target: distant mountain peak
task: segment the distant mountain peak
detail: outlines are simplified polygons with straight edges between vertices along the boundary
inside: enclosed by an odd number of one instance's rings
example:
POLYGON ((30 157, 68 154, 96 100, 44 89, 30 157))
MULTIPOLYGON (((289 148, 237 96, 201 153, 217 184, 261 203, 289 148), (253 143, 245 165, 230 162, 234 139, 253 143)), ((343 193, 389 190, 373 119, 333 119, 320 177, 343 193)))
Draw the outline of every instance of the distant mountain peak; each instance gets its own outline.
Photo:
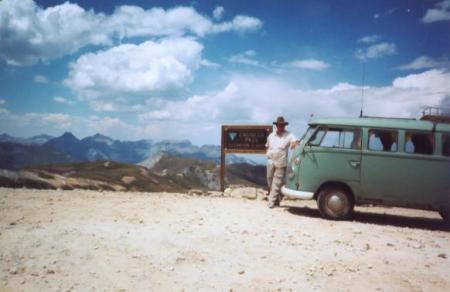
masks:
POLYGON ((103 135, 99 133, 94 134, 96 135, 90 136, 89 136, 83 139, 83 141, 93 141, 97 143, 104 143, 110 146, 114 143, 115 140, 107 136, 103 135))
POLYGON ((70 132, 66 132, 60 137, 63 138, 73 138, 77 140, 78 140, 77 137, 76 137, 70 132))
POLYGON ((106 138, 111 139, 111 138, 106 136, 99 133, 97 133, 91 137, 98 138, 106 138))

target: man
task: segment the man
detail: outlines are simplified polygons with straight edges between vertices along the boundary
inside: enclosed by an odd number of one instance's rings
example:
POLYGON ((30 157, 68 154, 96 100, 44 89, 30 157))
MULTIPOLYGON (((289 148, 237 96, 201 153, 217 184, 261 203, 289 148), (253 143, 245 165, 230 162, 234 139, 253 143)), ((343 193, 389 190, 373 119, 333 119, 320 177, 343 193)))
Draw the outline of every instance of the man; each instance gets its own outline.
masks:
POLYGON ((267 181, 269 189, 268 204, 268 208, 274 208, 275 206, 279 206, 281 198, 281 188, 284 183, 284 180, 286 171, 288 155, 288 148, 294 149, 299 143, 299 139, 289 132, 284 129, 288 124, 281 115, 273 124, 276 126, 276 132, 273 132, 268 136, 266 145, 268 162, 267 160, 267 181))

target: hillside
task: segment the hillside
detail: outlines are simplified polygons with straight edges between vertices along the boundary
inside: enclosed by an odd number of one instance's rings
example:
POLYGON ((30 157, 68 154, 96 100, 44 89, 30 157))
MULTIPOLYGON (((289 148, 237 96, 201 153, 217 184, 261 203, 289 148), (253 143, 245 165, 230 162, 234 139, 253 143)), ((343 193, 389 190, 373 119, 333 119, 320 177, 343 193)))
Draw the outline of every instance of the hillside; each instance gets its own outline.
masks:
MULTIPOLYGON (((0 170, 0 186, 18 188, 22 187, 44 189, 78 189, 136 191, 164 191, 171 192, 186 191, 191 189, 214 190, 220 190, 220 166, 213 161, 207 161, 173 155, 162 151, 149 167, 106 160, 100 160, 92 162, 80 162, 49 164, 38 166, 31 166, 19 171, 0 170)), ((227 165, 226 171, 226 185, 234 184, 265 187, 265 167, 242 163, 227 165)))
MULTIPOLYGON (((220 166, 213 161, 207 161, 173 155, 169 153, 162 152, 150 163, 145 164, 156 173, 169 177, 180 182, 190 184, 191 188, 197 187, 215 190, 220 190, 220 166)), ((226 165, 225 184, 256 186, 265 187, 266 183, 266 171, 265 166, 259 165, 254 165, 246 163, 235 163, 226 165)))
POLYGON ((170 178, 159 176, 150 171, 144 167, 136 165, 103 160, 101 161, 50 165, 28 168, 26 170, 37 173, 51 176, 55 174, 75 180, 84 179, 92 180, 102 182, 114 189, 119 189, 131 191, 164 191, 171 192, 184 191, 188 189, 170 178))

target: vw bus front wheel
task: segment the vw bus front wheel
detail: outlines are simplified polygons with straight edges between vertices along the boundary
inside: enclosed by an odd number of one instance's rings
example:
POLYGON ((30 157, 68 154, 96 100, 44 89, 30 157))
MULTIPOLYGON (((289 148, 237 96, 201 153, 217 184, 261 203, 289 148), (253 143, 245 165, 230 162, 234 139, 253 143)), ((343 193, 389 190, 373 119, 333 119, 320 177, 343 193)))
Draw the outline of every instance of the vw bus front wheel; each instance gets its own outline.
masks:
POLYGON ((333 220, 339 220, 348 219, 351 215, 353 211, 354 205, 354 201, 352 195, 345 188, 338 186, 329 186, 321 190, 318 196, 317 202, 319 211, 322 217, 333 220))

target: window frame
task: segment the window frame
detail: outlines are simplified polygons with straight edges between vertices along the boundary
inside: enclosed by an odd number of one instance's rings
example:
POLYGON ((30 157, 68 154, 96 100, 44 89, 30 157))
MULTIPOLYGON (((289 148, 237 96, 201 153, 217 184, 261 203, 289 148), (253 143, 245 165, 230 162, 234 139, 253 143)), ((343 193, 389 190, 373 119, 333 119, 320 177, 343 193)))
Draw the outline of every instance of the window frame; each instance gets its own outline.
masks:
POLYGON ((319 147, 329 149, 336 149, 353 150, 357 150, 361 151, 362 149, 362 139, 363 131, 361 127, 343 126, 329 126, 323 127, 318 126, 316 130, 311 136, 307 143, 307 145, 315 147, 319 147), (321 145, 326 136, 330 130, 335 130, 337 129, 342 130, 339 132, 359 132, 359 134, 361 142, 359 146, 360 147, 355 148, 351 147, 345 147, 337 146, 339 147, 325 146, 321 145), (322 137, 321 137, 317 144, 311 144, 311 139, 316 136, 317 133, 322 130, 326 131, 322 137))
MULTIPOLYGON (((426 131, 414 130, 406 130, 404 131, 403 144, 403 152, 408 155, 422 155, 431 156, 436 155, 436 137, 435 133, 426 131), (416 134, 431 135, 432 137, 432 152, 430 153, 425 153, 407 152, 406 149, 406 141, 407 143, 406 137, 408 133, 412 134, 416 134)), ((413 146, 416 147, 416 145, 413 146)), ((443 153, 443 148, 442 151, 443 153)))
MULTIPOLYGON (((367 133, 367 141, 366 150, 373 152, 380 153, 399 153, 399 140, 400 134, 399 129, 394 129, 388 128, 390 129, 382 128, 368 128, 367 133), (371 131, 390 132, 392 132, 396 134, 396 140, 393 142, 395 142, 397 146, 395 151, 390 150, 386 150, 380 149, 382 150, 372 149, 370 147, 370 135, 371 131)), ((379 138, 380 140, 381 142, 381 138, 379 138)), ((392 148, 392 143, 391 146, 392 148)))

